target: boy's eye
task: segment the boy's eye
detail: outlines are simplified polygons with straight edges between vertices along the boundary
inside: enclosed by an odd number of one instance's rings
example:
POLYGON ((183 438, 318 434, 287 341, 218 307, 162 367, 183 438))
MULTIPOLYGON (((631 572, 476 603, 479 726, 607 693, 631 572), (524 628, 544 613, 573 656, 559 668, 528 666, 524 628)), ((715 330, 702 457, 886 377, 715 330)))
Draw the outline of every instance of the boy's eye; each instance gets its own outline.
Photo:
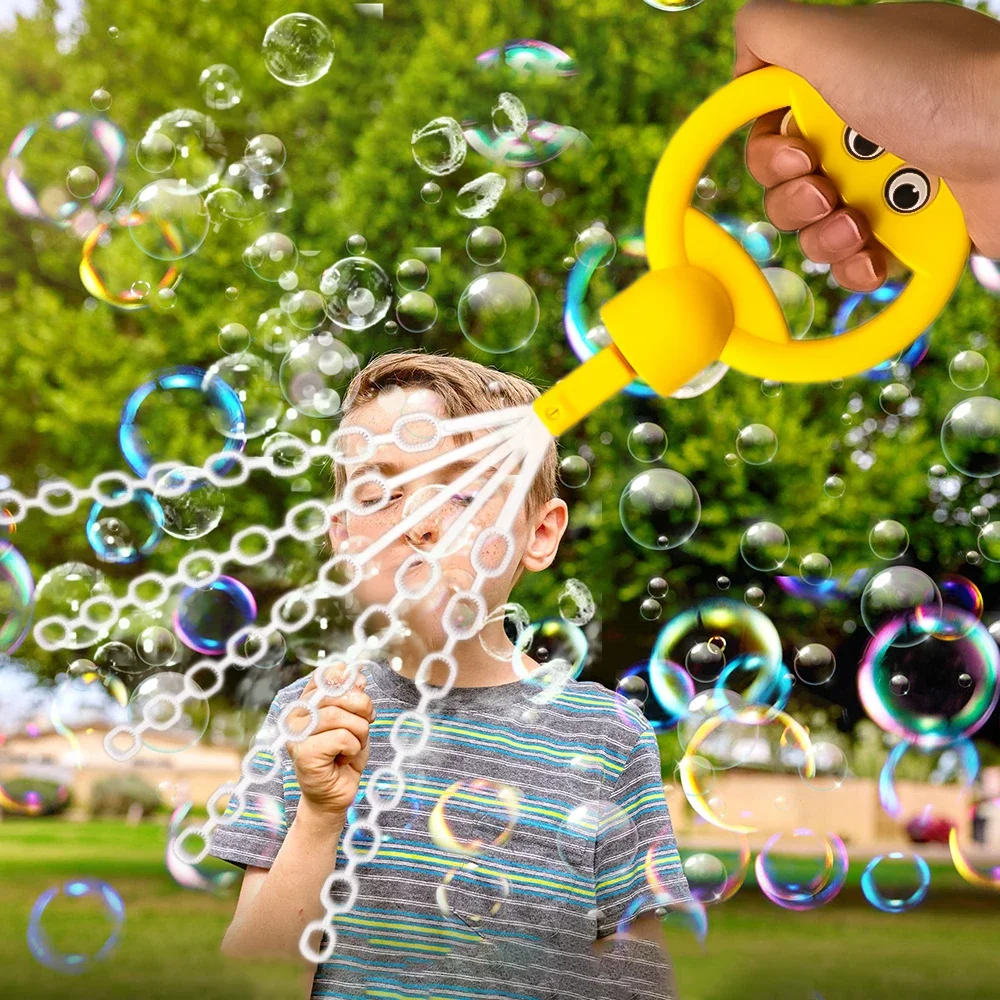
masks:
MULTIPOLYGON (((362 497, 357 499, 357 503, 364 508, 369 508, 378 507, 382 502, 382 494, 376 494, 370 497, 362 497)), ((387 507, 401 498, 401 494, 394 493, 384 502, 384 507, 387 507)))

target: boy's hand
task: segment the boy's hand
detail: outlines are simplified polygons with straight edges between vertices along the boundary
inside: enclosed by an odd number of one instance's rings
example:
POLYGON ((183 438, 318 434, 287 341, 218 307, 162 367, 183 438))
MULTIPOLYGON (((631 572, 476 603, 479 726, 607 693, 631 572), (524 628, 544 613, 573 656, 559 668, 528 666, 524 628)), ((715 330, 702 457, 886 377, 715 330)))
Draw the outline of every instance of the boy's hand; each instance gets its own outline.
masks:
MULTIPOLYGON (((325 697, 317 704, 318 724, 310 736, 300 741, 289 741, 286 745, 294 765, 304 803, 312 807, 314 812, 343 818, 349 806, 354 802, 369 753, 369 726, 375 717, 373 704, 364 689, 366 682, 363 675, 359 675, 354 687, 348 692, 338 697, 325 697)), ((289 713, 287 724, 291 732, 304 728, 308 721, 308 714, 301 709, 289 713)), ((311 677, 299 698, 306 701, 316 689, 315 679, 311 677)), ((342 668, 333 665, 323 668, 331 672, 330 681, 334 682, 333 672, 342 668)))
MULTIPOLYGON (((1000 25, 992 18, 956 4, 938 2, 882 3, 847 6, 796 3, 785 0, 748 0, 735 17, 735 77, 769 64, 779 65, 805 78, 852 129, 926 173, 933 186, 943 176, 962 208, 969 233, 980 254, 1000 257, 1000 153, 996 136, 996 75, 1000 60, 1000 25)), ((830 180, 817 170, 819 157, 793 125, 781 134, 782 110, 758 118, 746 143, 747 170, 765 187, 765 211, 776 228, 798 232, 802 252, 815 262, 831 264, 832 275, 843 288, 869 293, 883 284, 894 259, 874 237, 863 214, 842 204, 830 180)))

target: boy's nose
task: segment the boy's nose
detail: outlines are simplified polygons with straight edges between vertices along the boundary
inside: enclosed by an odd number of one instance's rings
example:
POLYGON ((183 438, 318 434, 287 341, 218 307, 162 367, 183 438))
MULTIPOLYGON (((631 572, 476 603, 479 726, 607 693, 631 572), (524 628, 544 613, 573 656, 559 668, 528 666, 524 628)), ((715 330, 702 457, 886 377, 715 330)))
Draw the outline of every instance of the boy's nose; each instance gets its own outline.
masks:
POLYGON ((440 537, 439 526, 430 519, 425 519, 409 529, 404 536, 406 541, 413 547, 421 550, 433 547, 440 537))

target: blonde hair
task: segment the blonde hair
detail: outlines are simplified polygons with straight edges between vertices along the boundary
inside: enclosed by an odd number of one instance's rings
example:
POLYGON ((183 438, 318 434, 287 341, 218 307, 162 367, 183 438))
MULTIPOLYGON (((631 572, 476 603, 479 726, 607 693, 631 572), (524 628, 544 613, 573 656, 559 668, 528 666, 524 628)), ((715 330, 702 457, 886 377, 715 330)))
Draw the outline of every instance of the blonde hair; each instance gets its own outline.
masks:
MULTIPOLYGON (((530 405, 541 393, 526 379, 463 358, 412 351, 399 351, 379 355, 354 376, 344 395, 343 418, 347 419, 353 410, 373 400, 381 393, 396 388, 423 388, 434 392, 441 398, 446 418, 452 418, 516 406, 530 405)), ((557 495, 556 471, 557 461, 556 445, 553 440, 527 494, 526 505, 529 514, 557 495)), ((335 463, 335 495, 340 496, 347 480, 343 464, 335 463)), ((471 435, 456 436, 456 443, 464 443, 471 435)))

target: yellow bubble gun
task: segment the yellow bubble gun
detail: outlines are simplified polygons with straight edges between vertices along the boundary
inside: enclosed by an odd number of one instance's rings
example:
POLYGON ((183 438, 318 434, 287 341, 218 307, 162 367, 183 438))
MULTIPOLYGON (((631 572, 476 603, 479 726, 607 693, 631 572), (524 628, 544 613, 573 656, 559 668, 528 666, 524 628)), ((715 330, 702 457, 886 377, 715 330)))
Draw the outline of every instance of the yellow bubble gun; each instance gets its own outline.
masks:
POLYGON ((647 200, 644 230, 650 271, 603 306, 600 315, 612 342, 534 401, 534 410, 554 436, 566 431, 637 377, 666 398, 716 359, 753 377, 785 382, 814 382, 849 376, 867 370, 902 350, 935 320, 948 301, 962 274, 971 244, 960 206, 942 180, 933 196, 927 175, 851 130, 804 79, 782 68, 768 66, 732 80, 698 107, 679 128, 667 147, 654 174, 647 200), (777 299, 759 267, 728 232, 690 204, 696 184, 720 144, 747 121, 788 106, 802 134, 816 150, 822 172, 833 182, 844 203, 863 212, 876 238, 913 273, 905 289, 879 315, 840 336, 806 341, 793 341, 777 299))

